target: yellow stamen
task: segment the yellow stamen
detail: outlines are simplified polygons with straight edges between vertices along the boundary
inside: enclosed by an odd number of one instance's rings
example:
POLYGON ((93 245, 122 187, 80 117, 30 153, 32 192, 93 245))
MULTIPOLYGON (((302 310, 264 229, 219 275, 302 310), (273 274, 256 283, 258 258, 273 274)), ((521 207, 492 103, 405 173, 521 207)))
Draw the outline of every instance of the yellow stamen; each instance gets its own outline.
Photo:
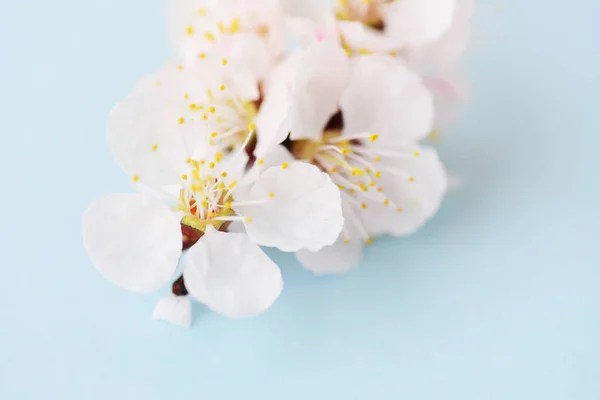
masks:
POLYGON ((182 174, 181 177, 183 180, 187 180, 188 178, 187 174, 182 174))
POLYGON ((269 192, 269 196, 271 199, 275 198, 275 193, 271 192, 270 194, 269 192))
POLYGON ((284 162, 282 165, 283 170, 284 169, 288 168, 289 164, 288 162, 284 162))
POLYGON ((186 120, 182 117, 181 116, 178 120, 179 125, 180 124, 183 124, 185 121, 186 120))
POLYGON ((135 183, 137 183, 140 179, 139 175, 133 175, 132 177, 132 181, 135 183))
POLYGON ((194 30, 193 25, 192 27, 191 25, 186 27, 185 33, 190 36, 194 35, 194 30))
POLYGON ((153 152, 156 152, 158 150, 158 146, 157 144, 153 144, 151 148, 153 152))

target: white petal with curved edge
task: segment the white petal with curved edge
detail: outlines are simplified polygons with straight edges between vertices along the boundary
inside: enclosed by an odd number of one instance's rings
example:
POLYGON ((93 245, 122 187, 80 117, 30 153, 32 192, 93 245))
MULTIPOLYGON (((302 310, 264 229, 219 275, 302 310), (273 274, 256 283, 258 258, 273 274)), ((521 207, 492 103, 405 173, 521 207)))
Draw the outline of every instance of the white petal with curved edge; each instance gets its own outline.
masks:
POLYGON ((358 58, 352 78, 347 90, 343 93, 340 103, 344 118, 344 133, 348 134, 365 133, 379 133, 379 143, 385 146, 395 146, 409 144, 423 138, 431 131, 434 115, 433 99, 430 93, 421 81, 420 77, 406 67, 403 62, 385 56, 373 55, 358 58))
POLYGON ((295 140, 302 139, 308 139, 317 140, 321 138, 323 130, 331 117, 339 108, 339 99, 349 82, 351 70, 351 64, 344 50, 335 43, 328 41, 324 41, 310 47, 305 54, 300 63, 296 76, 292 95, 291 114, 291 131, 290 138, 295 140))
POLYGON ((303 266, 317 275, 334 274, 341 274, 347 272, 354 267, 360 262, 362 254, 362 242, 358 240, 352 240, 345 244, 344 235, 340 235, 334 244, 327 246, 315 252, 308 250, 300 250, 296 252, 296 256, 303 266))
POLYGON ((142 194, 113 194, 100 197, 90 206, 83 216, 83 234, 84 246, 96 269, 107 279, 117 285, 134 292, 153 292, 169 281, 175 270, 181 255, 182 239, 179 217, 166 206, 150 196, 142 194))
POLYGON ((153 311, 152 318, 154 319, 161 320, 180 326, 188 328, 191 326, 191 300, 186 296, 181 296, 169 295, 169 296, 159 299, 153 311))
POLYGON ((255 120, 257 131, 257 143, 255 151, 256 157, 263 158, 267 156, 270 151, 284 141, 287 137, 291 128, 289 114, 291 103, 291 92, 287 87, 282 84, 272 87, 266 95, 255 120))
POLYGON ((177 124, 178 117, 174 115, 170 118, 170 110, 162 104, 163 95, 160 89, 149 85, 142 84, 127 98, 117 103, 108 116, 107 127, 109 146, 116 162, 124 172, 136 181, 140 180, 155 188, 159 188, 166 184, 177 182, 179 178, 178 168, 175 159, 180 158, 185 161, 186 153, 185 144, 177 132, 180 128, 177 124))
POLYGON ((471 33, 471 24, 470 20, 473 12, 474 0, 457 0, 456 7, 452 23, 448 30, 436 41, 426 46, 414 48, 407 52, 407 56, 411 64, 415 66, 419 71, 429 74, 447 70, 453 69, 469 45, 471 33))
POLYGON ((188 253, 183 274, 187 290, 192 296, 215 311, 229 317, 248 317, 257 315, 268 309, 279 296, 283 287, 283 283, 280 271, 276 264, 245 234, 219 232, 210 226, 206 233, 188 253))
POLYGON ((387 6, 383 16, 385 24, 385 33, 398 41, 398 43, 407 46, 418 46, 433 42, 441 36, 450 26, 452 21, 456 3, 456 0, 402 0, 393 3, 387 6))
POLYGON ((399 236, 405 236, 413 233, 425 224, 438 210, 447 190, 447 174, 434 149, 413 146, 401 149, 407 153, 411 154, 418 151, 420 156, 402 159, 385 160, 386 165, 404 173, 414 181, 384 171, 378 181, 379 185, 384 188, 383 194, 392 201, 393 205, 386 206, 381 203, 370 203, 367 209, 361 211, 359 215, 370 234, 389 234, 399 236))
POLYGON ((258 179, 263 171, 271 167, 280 166, 285 162, 289 163, 295 161, 293 156, 285 146, 279 144, 273 148, 262 158, 258 158, 252 168, 245 173, 243 184, 248 184, 252 183, 258 179))
POLYGON ((234 206, 236 214, 251 217, 251 222, 245 222, 247 233, 258 244, 290 252, 304 248, 314 251, 331 244, 336 240, 343 226, 343 220, 339 188, 331 180, 329 176, 314 166, 303 162, 291 162, 286 168, 282 166, 272 167, 263 172, 251 188, 244 194, 244 198, 235 199, 242 201, 265 199, 263 204, 248 206, 234 206))

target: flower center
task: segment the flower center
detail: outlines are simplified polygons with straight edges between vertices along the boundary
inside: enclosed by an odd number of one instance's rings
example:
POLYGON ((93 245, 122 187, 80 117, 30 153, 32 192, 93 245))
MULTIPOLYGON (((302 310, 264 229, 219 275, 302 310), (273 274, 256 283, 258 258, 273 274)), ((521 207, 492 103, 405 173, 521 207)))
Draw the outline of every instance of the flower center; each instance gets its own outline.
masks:
POLYGON ((217 153, 214 161, 208 161, 204 159, 196 160, 188 159, 187 163, 190 167, 190 174, 181 174, 182 186, 179 195, 177 210, 186 213, 181 222, 201 232, 205 232, 207 225, 211 224, 218 230, 226 221, 221 218, 236 215, 232 209, 233 197, 233 192, 238 182, 234 180, 227 184, 223 179, 228 176, 227 171, 216 169, 223 156, 223 153, 217 153))
POLYGON ((219 151, 229 152, 246 145, 252 140, 256 127, 254 122, 261 102, 243 100, 223 84, 213 89, 208 89, 203 93, 197 94, 183 93, 185 116, 181 116, 178 121, 179 125, 188 123, 187 115, 191 124, 198 124, 210 131, 210 145, 216 147, 219 151))
MULTIPOLYGON (((403 202, 409 199, 392 199, 386 194, 386 190, 379 184, 380 178, 385 175, 392 176, 396 179, 411 183, 415 182, 415 178, 406 172, 389 164, 389 160, 417 157, 421 154, 416 150, 412 153, 387 150, 365 145, 370 142, 376 142, 379 138, 379 134, 368 132, 342 136, 340 129, 329 129, 324 132, 321 141, 301 140, 292 142, 291 151, 295 158, 307 161, 315 165, 330 176, 333 182, 337 184, 342 193, 342 199, 347 204, 345 217, 347 221, 367 244, 373 242, 363 223, 364 217, 359 214, 361 210, 367 210, 370 204, 382 204, 398 212, 404 212, 403 202)), ((351 236, 348 230, 348 225, 344 227, 345 242, 349 243, 351 236)), ((332 127, 331 120, 328 126, 332 127)))
POLYGON ((384 27, 384 23, 382 18, 381 7, 386 4, 395 1, 393 0, 338 0, 336 6, 336 19, 343 21, 353 21, 360 22, 370 27, 379 31, 383 31, 384 27))

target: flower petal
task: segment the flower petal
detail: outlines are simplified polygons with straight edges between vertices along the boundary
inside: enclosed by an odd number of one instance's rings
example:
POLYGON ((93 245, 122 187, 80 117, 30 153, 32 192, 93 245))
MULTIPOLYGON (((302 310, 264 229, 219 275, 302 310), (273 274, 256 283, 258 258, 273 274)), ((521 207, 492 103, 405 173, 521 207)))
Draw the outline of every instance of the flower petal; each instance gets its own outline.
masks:
POLYGON ((229 317, 248 317, 257 315, 268 309, 279 296, 283 287, 283 283, 280 271, 276 264, 245 234, 219 232, 210 226, 206 233, 188 253, 183 274, 187 289, 192 296, 215 311, 229 317))
POLYGON ((142 194, 114 194, 101 197, 83 215, 83 237, 85 248, 95 267, 106 279, 128 290, 135 292, 152 292, 164 285, 172 277, 181 255, 182 239, 179 217, 166 206, 150 196, 142 194))
POLYGON ((359 263, 362 255, 362 242, 358 240, 353 240, 346 243, 343 233, 338 238, 334 244, 325 247, 315 252, 303 249, 296 252, 296 256, 303 266, 318 275, 331 274, 339 274, 347 272, 359 263))
POLYGON ((437 39, 449 28, 452 21, 456 3, 456 0, 402 0, 388 5, 384 13, 385 33, 406 46, 418 46, 433 42, 437 39))
POLYGON ((474 0, 457 0, 452 24, 438 40, 424 47, 418 47, 410 50, 407 55, 412 65, 415 65, 419 70, 428 72, 428 73, 448 70, 453 68, 467 48, 470 40, 471 32, 471 25, 470 20, 472 15, 474 0))
POLYGON ((324 128, 331 117, 339 109, 338 102, 349 81, 351 70, 351 64, 345 52, 335 43, 328 41, 324 41, 310 47, 305 54, 301 61, 295 78, 291 109, 291 132, 290 137, 295 140, 302 139, 318 140, 321 136, 324 128))
POLYGON ((377 183, 383 188, 383 192, 394 204, 386 206, 382 203, 370 204, 368 208, 361 211, 360 215, 370 235, 389 234, 399 236, 409 235, 415 232, 437 212, 447 189, 447 175, 444 168, 439 159, 436 151, 432 149, 413 146, 402 149, 406 152, 420 154, 415 157, 394 160, 386 162, 386 166, 410 175, 411 179, 403 179, 388 172, 383 172, 377 183))
POLYGON ((291 17, 302 18, 308 19, 317 23, 329 26, 333 25, 335 17, 334 12, 334 6, 331 1, 315 0, 304 0, 300 1, 296 0, 280 0, 283 9, 286 14, 291 17))
POLYGON ((304 248, 315 251, 334 242, 342 229, 343 221, 339 189, 331 180, 329 176, 314 166, 303 162, 292 162, 267 169, 244 195, 241 201, 247 200, 266 199, 264 203, 258 205, 233 207, 237 214, 249 217, 251 222, 246 222, 246 229, 250 237, 259 244, 290 252, 304 248))
POLYGON ((274 148, 284 141, 289 134, 291 128, 289 114, 291 103, 291 92, 286 86, 282 85, 273 86, 266 95, 255 120, 257 128, 257 144, 255 153, 258 158, 264 158, 274 148))
POLYGON ((387 146, 395 146, 409 144, 423 138, 431 131, 434 115, 434 109, 432 96, 416 74, 407 68, 401 61, 378 55, 360 57, 355 67, 353 76, 349 86, 342 96, 340 103, 344 118, 344 132, 348 134, 367 132, 372 132, 380 134, 380 143, 387 146))
POLYGON ((180 326, 188 328, 191 326, 191 300, 186 296, 182 296, 168 295, 170 296, 159 299, 153 311, 152 318, 154 319, 161 320, 180 326))

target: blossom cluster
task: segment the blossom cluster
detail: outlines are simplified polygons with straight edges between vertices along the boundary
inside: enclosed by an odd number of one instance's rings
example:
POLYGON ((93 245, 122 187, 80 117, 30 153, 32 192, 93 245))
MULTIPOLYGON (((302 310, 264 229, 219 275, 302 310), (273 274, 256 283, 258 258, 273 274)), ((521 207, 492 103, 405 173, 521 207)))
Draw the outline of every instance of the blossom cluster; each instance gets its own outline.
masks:
POLYGON ((108 116, 108 142, 115 161, 135 186, 135 193, 106 195, 96 199, 83 216, 83 242, 95 268, 108 280, 132 292, 151 292, 174 280, 172 294, 158 301, 152 317, 183 326, 191 325, 191 298, 228 317, 253 317, 270 307, 282 292, 283 282, 279 267, 262 251, 261 246, 294 252, 302 265, 317 274, 344 273, 359 263, 363 247, 380 235, 406 236, 415 232, 437 213, 448 186, 448 176, 435 150, 419 143, 446 124, 459 92, 455 78, 458 62, 468 42, 471 0, 169 0, 167 23, 175 56, 160 70, 142 78, 130 95, 117 103, 108 116), (186 253, 181 271, 177 273, 182 253, 186 253))

